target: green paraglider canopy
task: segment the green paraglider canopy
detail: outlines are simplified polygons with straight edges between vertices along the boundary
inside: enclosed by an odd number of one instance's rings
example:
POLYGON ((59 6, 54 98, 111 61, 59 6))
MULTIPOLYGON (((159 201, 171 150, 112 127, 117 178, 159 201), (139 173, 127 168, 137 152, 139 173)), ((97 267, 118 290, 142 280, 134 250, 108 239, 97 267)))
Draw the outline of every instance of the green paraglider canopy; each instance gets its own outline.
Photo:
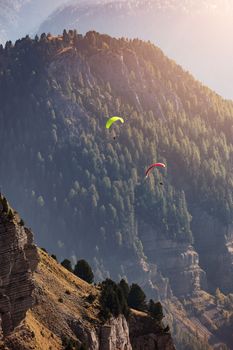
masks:
POLYGON ((119 120, 120 121, 122 122, 120 123, 124 123, 124 119, 120 117, 116 116, 109 118, 106 123, 106 128, 109 129, 113 123, 114 123, 119 120))

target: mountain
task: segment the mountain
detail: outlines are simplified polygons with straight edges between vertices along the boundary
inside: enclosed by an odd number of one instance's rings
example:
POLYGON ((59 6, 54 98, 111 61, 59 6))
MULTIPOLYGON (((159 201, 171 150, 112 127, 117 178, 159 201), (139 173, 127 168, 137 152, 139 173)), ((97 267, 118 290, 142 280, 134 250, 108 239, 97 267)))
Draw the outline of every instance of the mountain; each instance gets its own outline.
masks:
POLYGON ((45 20, 52 11, 56 9, 59 5, 64 4, 67 0, 47 0, 49 1, 41 0, 36 1, 28 0, 0 0, 0 42, 5 43, 5 41, 10 40, 14 41, 21 36, 25 36, 27 34, 33 33, 43 20, 45 20))
POLYGON ((94 270, 96 282, 111 276, 115 281, 125 277, 129 283, 139 283, 150 298, 163 300, 167 314, 176 316, 171 320, 178 338, 181 329, 194 337, 197 330, 202 340, 216 345, 221 341, 229 345, 229 333, 220 332, 230 319, 232 312, 232 259, 233 179, 232 174, 233 146, 232 141, 233 103, 225 100, 199 82, 168 58, 154 45, 138 40, 117 39, 89 31, 84 37, 74 31, 64 32, 62 36, 43 35, 32 40, 28 37, 17 41, 14 46, 8 42, 5 48, 0 47, 0 118, 1 160, 0 167, 1 189, 21 214, 26 223, 36 232, 37 242, 62 259, 68 258, 75 262, 79 257, 88 260, 94 270), (104 126, 110 115, 119 115, 125 118, 125 124, 117 123, 108 131, 104 126), (145 169, 156 160, 167 164, 166 170, 155 169, 146 180, 145 169))
POLYGON ((26 350, 30 349, 45 350, 53 349, 54 350, 83 349, 98 350, 123 349, 128 350, 146 348, 148 345, 159 350, 175 350, 170 334, 160 321, 154 319, 147 313, 132 309, 127 319, 121 314, 116 317, 111 316, 108 320, 103 320, 100 315, 102 304, 101 298, 102 288, 93 286, 78 278, 42 251, 37 249, 33 243, 33 236, 31 231, 24 227, 18 213, 11 209, 5 198, 0 196, 0 237, 1 243, 0 250, 1 270, 0 268, 1 285, 0 308, 0 346, 2 350, 26 350))
POLYGON ((171 0, 167 1, 155 0, 131 0, 127 1, 115 1, 105 4, 84 4, 74 1, 57 10, 41 24, 38 33, 49 32, 53 34, 59 34, 65 29, 77 29, 81 34, 89 30, 94 30, 114 36, 121 37, 139 38, 145 40, 150 40, 164 50, 165 53, 191 72, 199 79, 226 98, 233 98, 231 83, 233 77, 231 67, 233 55, 233 50, 230 44, 233 27, 232 17, 233 13, 233 5, 231 0, 213 0, 189 1, 171 0))

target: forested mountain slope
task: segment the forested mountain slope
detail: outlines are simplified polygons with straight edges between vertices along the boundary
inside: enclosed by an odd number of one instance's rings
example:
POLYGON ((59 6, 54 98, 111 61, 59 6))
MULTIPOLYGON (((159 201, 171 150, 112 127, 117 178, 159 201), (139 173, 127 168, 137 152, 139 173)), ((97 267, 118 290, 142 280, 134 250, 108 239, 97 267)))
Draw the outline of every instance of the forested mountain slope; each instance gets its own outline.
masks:
MULTIPOLYGON (((214 293, 217 287, 226 293, 232 292, 233 206, 233 177, 232 173, 233 155, 233 105, 202 85, 168 58, 154 45, 137 40, 116 39, 90 31, 83 37, 74 31, 64 32, 62 37, 45 36, 32 40, 28 37, 0 49, 0 120, 1 158, 0 169, 1 189, 37 234, 37 242, 62 257, 84 257, 92 264, 97 280, 109 276, 116 279, 123 277, 141 284, 153 298, 169 299, 173 295, 186 298, 201 293, 202 288, 214 293), (156 160, 168 165, 165 171, 155 171, 145 180, 145 169, 156 160), (126 121, 115 125, 110 131, 105 129, 106 120, 113 115, 121 115, 126 121)), ((202 298, 203 306, 207 310, 209 319, 219 312, 211 301, 211 313, 208 304, 202 298)), ((199 301, 192 301, 196 308, 199 301)))
MULTIPOLYGON (((44 222, 45 230, 41 242, 54 245, 54 239, 63 241, 68 229, 71 237, 77 239, 76 255, 82 248, 82 240, 91 240, 87 256, 101 255, 116 243, 120 251, 133 244, 136 237, 135 221, 144 221, 167 238, 190 243, 194 240, 197 248, 203 249, 204 245, 213 244, 214 239, 223 239, 230 230, 232 220, 232 103, 223 101, 220 97, 201 85, 152 45, 137 41, 116 40, 90 32, 83 38, 66 34, 61 38, 43 38, 38 42, 27 38, 1 50, 1 117, 2 161, 1 168, 2 186, 5 191, 17 191, 19 197, 31 202, 32 216, 29 221, 40 227, 44 222), (144 169, 156 159, 168 163, 164 187, 158 186, 157 171, 152 175, 149 181, 144 181, 144 169), (223 231, 210 239, 202 231, 200 214, 197 222, 195 214, 198 210, 212 223, 214 219, 223 231), (114 114, 120 114, 127 120, 122 128, 116 125, 117 139, 113 140, 112 134, 105 130, 106 118, 114 114), (57 228, 52 228, 53 237, 46 235, 46 228, 53 216, 57 217, 57 228), (190 228, 191 215, 193 215, 193 233, 190 228), (38 212, 42 214, 45 220, 38 217, 38 212)), ((65 243, 65 251, 70 253, 74 248, 74 241, 65 243)), ((135 252, 143 249, 139 248, 134 247, 135 252)), ((214 236, 213 229, 208 233, 214 236)), ((202 221, 207 226, 207 219, 202 221)))
MULTIPOLYGON (((200 254, 201 266, 206 270, 210 285, 230 288, 218 269, 227 268, 231 277, 231 264, 218 259, 229 251, 233 209, 232 196, 233 179, 232 170, 232 140, 233 104, 223 100, 210 90, 202 86, 173 62, 167 59, 159 49, 150 44, 137 41, 118 40, 90 32, 83 38, 72 33, 56 38, 42 36, 41 40, 22 39, 12 48, 9 43, 0 53, 1 153, 1 177, 2 189, 11 197, 17 208, 22 209, 28 222, 44 236, 38 237, 39 242, 63 253, 80 255, 86 245, 85 256, 102 262, 103 257, 111 259, 110 251, 123 259, 131 254, 144 255, 143 239, 149 236, 149 231, 140 226, 149 225, 155 236, 181 243, 193 244, 200 254), (167 163, 167 170, 163 177, 164 186, 159 186, 160 174, 155 171, 146 182, 143 174, 147 166, 157 160, 167 163), (115 114, 123 115, 126 124, 114 126, 113 132, 105 129, 106 118, 115 114), (29 202, 31 211, 28 216, 25 210, 29 202), (207 257, 213 261, 208 265, 207 257)), ((120 268, 115 266, 118 274, 120 268)))

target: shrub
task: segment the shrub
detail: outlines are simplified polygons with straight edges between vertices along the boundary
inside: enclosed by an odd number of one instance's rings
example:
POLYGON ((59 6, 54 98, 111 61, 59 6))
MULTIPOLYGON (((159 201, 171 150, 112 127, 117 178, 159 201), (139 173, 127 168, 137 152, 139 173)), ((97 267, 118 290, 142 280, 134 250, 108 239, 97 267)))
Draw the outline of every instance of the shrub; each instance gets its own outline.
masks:
POLYGON ((77 341, 73 339, 66 337, 65 336, 62 340, 62 345, 64 350, 79 350, 81 349, 86 350, 86 348, 82 348, 82 344, 81 347, 79 345, 77 341))
POLYGON ((96 297, 97 296, 93 294, 89 294, 86 299, 88 301, 86 302, 93 303, 95 301, 96 297))

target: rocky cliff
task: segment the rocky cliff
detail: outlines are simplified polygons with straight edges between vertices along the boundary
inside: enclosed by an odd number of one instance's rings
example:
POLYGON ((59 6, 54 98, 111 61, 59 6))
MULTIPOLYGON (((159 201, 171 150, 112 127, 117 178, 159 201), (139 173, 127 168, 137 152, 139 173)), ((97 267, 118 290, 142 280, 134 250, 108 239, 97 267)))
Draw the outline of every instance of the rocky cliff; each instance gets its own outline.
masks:
POLYGON ((200 268, 199 261, 199 257, 193 246, 188 242, 180 242, 176 240, 169 239, 161 235, 159 232, 144 223, 140 225, 139 232, 140 238, 143 244, 145 254, 148 258, 149 262, 154 263, 156 262, 160 271, 162 272, 163 276, 167 277, 173 292, 177 297, 191 295, 197 292, 201 289, 207 289, 206 273, 200 268))
POLYGON ((40 261, 35 276, 35 285, 34 296, 35 304, 33 308, 27 312, 25 319, 21 323, 12 333, 4 338, 4 343, 2 349, 9 350, 26 350, 30 349, 45 350, 61 350, 65 348, 65 344, 75 344, 78 346, 85 345, 90 350, 123 350, 142 349, 175 350, 170 333, 164 333, 162 325, 153 321, 147 314, 132 310, 128 322, 123 315, 112 319, 103 324, 99 317, 100 306, 99 305, 99 298, 100 292, 99 288, 88 284, 77 277, 65 269, 46 253, 39 250, 40 261), (90 303, 90 294, 93 300, 90 303))
POLYGON ((215 292, 218 287, 223 291, 227 293, 232 293, 233 263, 232 265, 233 251, 232 247, 233 243, 233 230, 232 225, 223 225, 217 218, 213 218, 205 212, 199 210, 196 207, 193 211, 193 217, 192 228, 195 235, 195 245, 200 257, 200 263, 202 267, 206 272, 208 287, 211 292, 215 292))
POLYGON ((31 231, 27 229, 17 213, 11 209, 5 198, 0 196, 0 275, 1 285, 0 289, 1 339, 0 343, 1 349, 10 350, 26 350, 30 349, 47 350, 60 350, 72 344, 79 346, 84 345, 91 350, 129 350, 142 348, 147 349, 161 349, 174 350, 174 348, 170 334, 163 334, 163 326, 152 321, 149 315, 132 310, 128 323, 122 314, 116 318, 111 318, 104 324, 99 317, 100 306, 99 301, 100 291, 98 287, 94 287, 79 279, 65 269, 46 253, 42 251, 38 252, 36 247, 33 243, 33 236, 31 231))
POLYGON ((36 268, 38 260, 37 250, 33 242, 32 232, 24 227, 17 214, 10 209, 5 199, 1 195, 0 200, 0 307, 1 329, 5 335, 12 331, 22 320, 25 316, 26 312, 33 304, 32 293, 34 287, 32 278, 32 274, 36 268))

